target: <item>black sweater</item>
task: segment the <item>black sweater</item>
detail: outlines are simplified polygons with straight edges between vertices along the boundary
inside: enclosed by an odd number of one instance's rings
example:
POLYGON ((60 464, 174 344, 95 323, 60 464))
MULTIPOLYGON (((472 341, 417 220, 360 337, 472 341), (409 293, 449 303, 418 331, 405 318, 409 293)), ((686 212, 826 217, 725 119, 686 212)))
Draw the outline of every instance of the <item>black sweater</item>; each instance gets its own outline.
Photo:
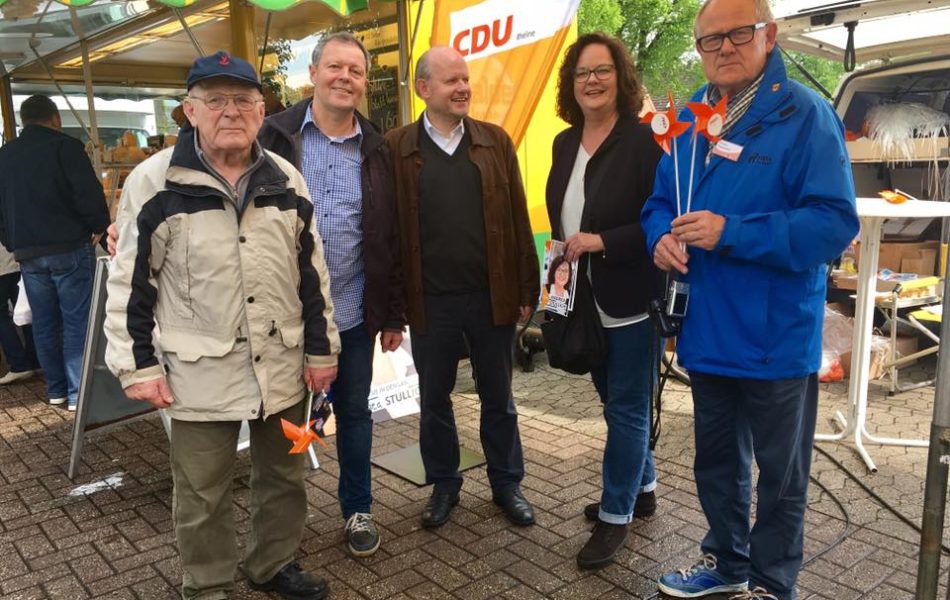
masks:
MULTIPOLYGON (((590 270, 594 296, 603 311, 616 319, 646 313, 650 299, 661 295, 661 277, 647 251, 644 233, 640 224, 640 211, 652 192, 656 168, 662 152, 654 141, 649 126, 640 124, 635 116, 618 119, 613 129, 588 162, 584 178, 585 204, 581 221, 581 232, 601 234, 605 247, 604 252, 590 254, 590 270)), ((562 240, 561 215, 565 194, 581 140, 581 127, 572 127, 556 136, 553 146, 553 161, 546 188, 546 205, 554 239, 562 240)))
POLYGON ((0 241, 20 260, 67 252, 89 243, 92 235, 103 233, 111 221, 101 185, 80 141, 53 129, 38 125, 28 125, 18 138, 0 147, 0 241))
POLYGON ((426 295, 441 295, 469 293, 488 290, 487 252, 480 171, 469 157, 470 133, 466 132, 459 146, 451 156, 436 145, 425 131, 419 131, 419 146, 423 163, 419 179, 419 211, 424 290, 426 295))

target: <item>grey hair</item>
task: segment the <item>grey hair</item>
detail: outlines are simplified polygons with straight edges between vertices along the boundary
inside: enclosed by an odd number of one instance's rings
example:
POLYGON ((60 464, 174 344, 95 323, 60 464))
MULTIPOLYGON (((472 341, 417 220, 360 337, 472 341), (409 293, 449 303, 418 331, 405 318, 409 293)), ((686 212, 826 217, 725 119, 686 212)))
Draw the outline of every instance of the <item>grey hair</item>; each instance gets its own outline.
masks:
POLYGON ((326 45, 331 42, 335 42, 357 46, 360 49, 364 56, 367 72, 371 62, 369 53, 363 43, 351 33, 347 31, 339 31, 324 37, 320 39, 314 47, 311 56, 311 63, 314 67, 318 65, 326 45))
MULTIPOLYGON (((757 22, 771 23, 775 21, 770 5, 769 0, 749 0, 754 5, 754 14, 757 22)), ((698 13, 694 22, 694 34, 698 34, 698 21, 709 6, 715 0, 705 0, 698 13)))
POLYGON ((420 79, 428 81, 431 77, 432 74, 429 56, 431 48, 425 51, 419 58, 416 65, 415 73, 415 77, 418 81, 420 79))

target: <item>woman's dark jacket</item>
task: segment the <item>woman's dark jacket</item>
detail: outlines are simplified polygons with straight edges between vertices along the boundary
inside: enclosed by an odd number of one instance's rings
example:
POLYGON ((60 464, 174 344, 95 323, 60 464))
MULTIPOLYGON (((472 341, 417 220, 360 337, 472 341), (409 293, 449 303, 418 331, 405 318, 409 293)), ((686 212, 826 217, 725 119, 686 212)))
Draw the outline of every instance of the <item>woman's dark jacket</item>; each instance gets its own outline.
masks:
MULTIPOLYGON (((600 308, 615 319, 629 317, 647 312, 649 300, 662 295, 660 273, 655 267, 647 251, 645 236, 639 221, 641 209, 652 192, 656 168, 662 152, 653 139, 649 126, 641 124, 635 116, 621 118, 588 162, 584 179, 585 201, 581 222, 581 232, 601 234, 605 248, 604 253, 590 253, 590 269, 594 295, 600 308)), ((562 241, 561 214, 565 194, 581 140, 582 127, 572 127, 558 134, 553 143, 553 161, 546 188, 546 205, 554 239, 562 241)))

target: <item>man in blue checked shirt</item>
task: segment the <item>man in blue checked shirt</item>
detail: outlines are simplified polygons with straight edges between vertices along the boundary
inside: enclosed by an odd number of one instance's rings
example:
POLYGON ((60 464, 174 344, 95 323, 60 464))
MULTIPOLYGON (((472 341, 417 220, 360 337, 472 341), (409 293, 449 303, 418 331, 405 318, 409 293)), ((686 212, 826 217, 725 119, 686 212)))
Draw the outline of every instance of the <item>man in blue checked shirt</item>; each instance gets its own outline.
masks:
POLYGON ((259 134, 261 145, 291 161, 303 174, 315 206, 318 229, 324 244, 324 256, 330 271, 331 293, 342 344, 338 375, 332 386, 334 409, 337 421, 337 447, 340 466, 339 495, 348 549, 354 556, 371 556, 379 547, 381 537, 370 513, 372 500, 370 458, 373 426, 368 400, 372 375, 374 337, 381 332, 382 351, 392 351, 400 346, 404 323, 403 288, 389 151, 376 127, 356 110, 366 91, 369 55, 360 41, 345 31, 324 38, 313 48, 310 73, 315 95, 266 120, 259 134))

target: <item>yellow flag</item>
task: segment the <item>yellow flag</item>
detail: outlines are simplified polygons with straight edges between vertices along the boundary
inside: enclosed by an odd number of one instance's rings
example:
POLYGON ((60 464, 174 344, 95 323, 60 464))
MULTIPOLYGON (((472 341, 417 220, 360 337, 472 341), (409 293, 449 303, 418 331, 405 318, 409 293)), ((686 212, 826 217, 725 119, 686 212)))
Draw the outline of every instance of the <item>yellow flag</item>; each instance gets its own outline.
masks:
POLYGON ((501 125, 518 147, 552 70, 559 65, 570 25, 581 0, 437 0, 431 45, 451 45, 464 56, 468 64, 472 90, 471 117, 501 125))

